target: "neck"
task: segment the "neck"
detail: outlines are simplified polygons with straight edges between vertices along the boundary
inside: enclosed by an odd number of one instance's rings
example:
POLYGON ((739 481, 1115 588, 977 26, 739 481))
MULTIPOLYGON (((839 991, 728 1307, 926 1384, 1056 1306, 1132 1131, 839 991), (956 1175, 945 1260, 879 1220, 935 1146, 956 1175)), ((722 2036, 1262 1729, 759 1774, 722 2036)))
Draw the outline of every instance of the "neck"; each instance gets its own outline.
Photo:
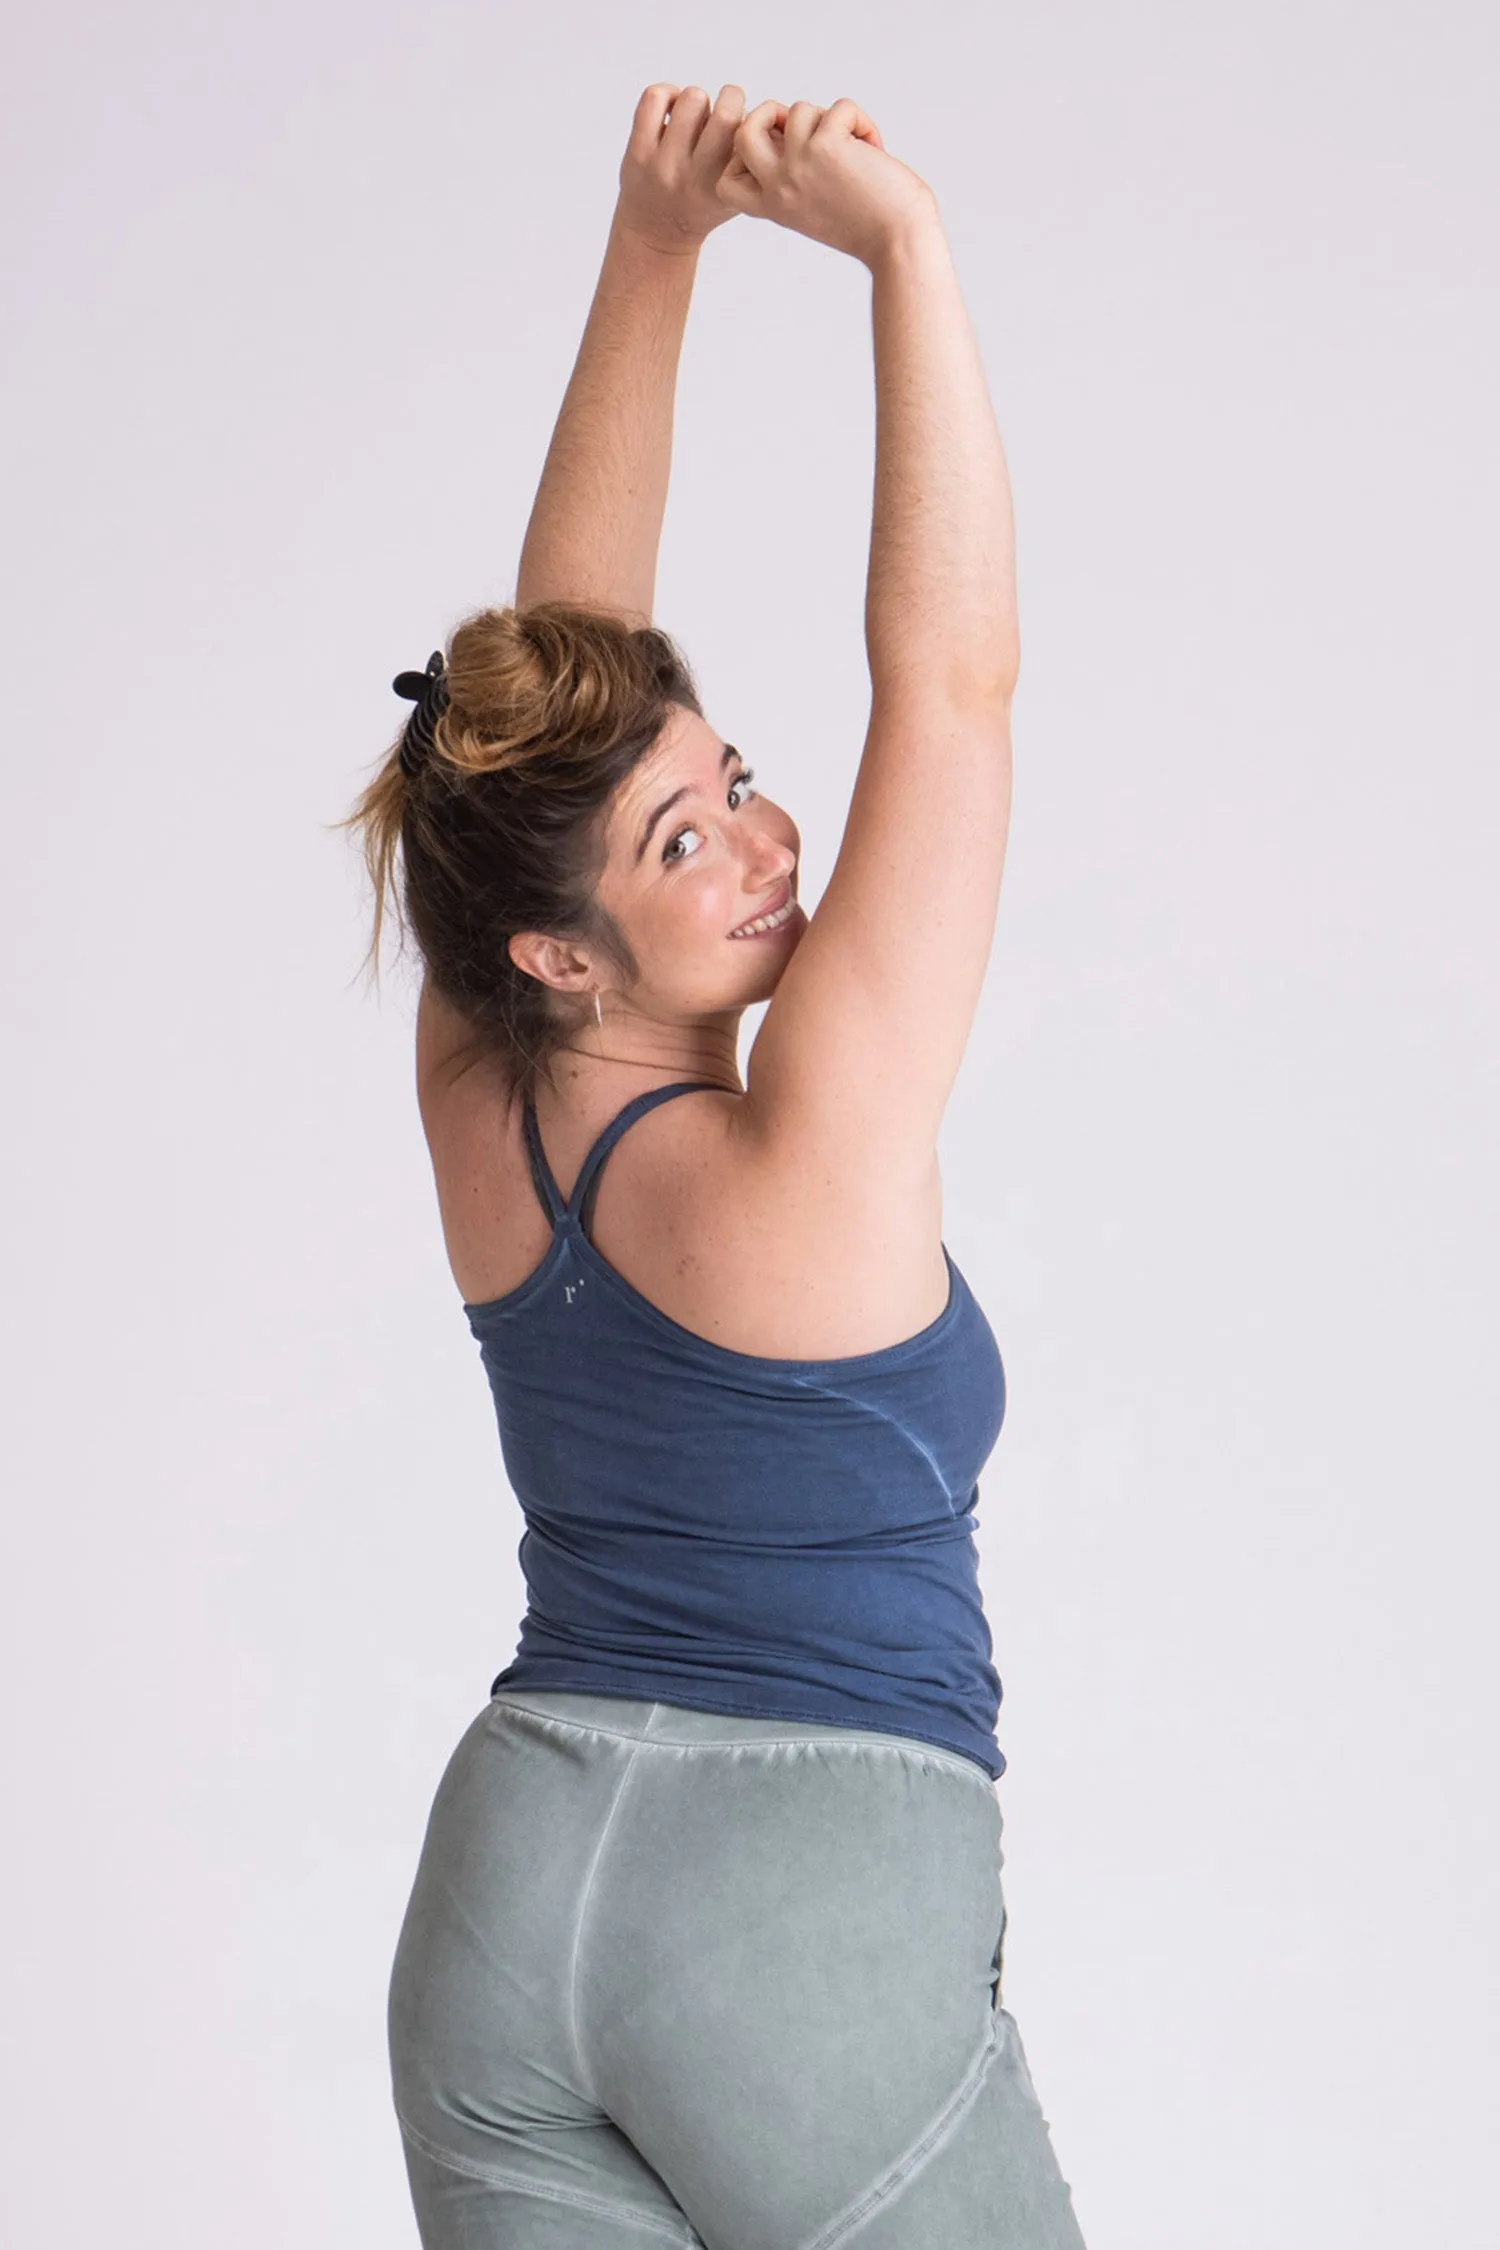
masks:
POLYGON ((549 1086, 572 1109, 589 1110, 596 1101, 616 1107, 647 1088, 683 1079, 711 1082, 736 1095, 744 1092, 738 1064, 739 1009, 692 1022, 663 1024, 616 1006, 606 1009, 602 1028, 589 1017, 575 1033, 573 1039, 552 1057, 548 1073, 549 1086))

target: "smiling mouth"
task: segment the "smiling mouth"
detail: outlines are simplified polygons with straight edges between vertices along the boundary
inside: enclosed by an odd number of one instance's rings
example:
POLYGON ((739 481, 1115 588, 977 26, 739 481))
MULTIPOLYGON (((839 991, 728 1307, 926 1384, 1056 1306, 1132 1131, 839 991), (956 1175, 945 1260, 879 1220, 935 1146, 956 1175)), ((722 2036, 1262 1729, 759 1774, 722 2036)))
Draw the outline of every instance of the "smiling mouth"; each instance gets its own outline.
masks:
POLYGON ((728 933, 731 938, 752 937, 769 934, 784 926, 792 919, 797 907, 795 895, 789 880, 784 898, 777 908, 770 910, 728 933))

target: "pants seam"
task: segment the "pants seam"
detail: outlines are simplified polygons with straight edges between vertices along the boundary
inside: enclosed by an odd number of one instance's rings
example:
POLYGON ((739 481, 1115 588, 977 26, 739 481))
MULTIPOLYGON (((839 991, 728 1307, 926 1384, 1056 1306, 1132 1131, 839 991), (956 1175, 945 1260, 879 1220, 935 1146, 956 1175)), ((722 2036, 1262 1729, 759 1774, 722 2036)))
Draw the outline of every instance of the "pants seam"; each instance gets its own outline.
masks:
POLYGON ((848 2241, 946 2142, 976 2098, 998 2054, 1001 2025, 993 2016, 977 2057, 944 2108, 924 2132, 857 2199, 801 2246, 801 2250, 834 2250, 834 2246, 848 2241))
POLYGON ((618 2206, 600 2199, 540 2182, 529 2176, 461 2156, 437 2145, 410 2122, 398 2109, 396 2113, 401 2133, 435 2163, 458 2174, 498 2186, 510 2187, 537 2197, 584 2210, 616 2223, 662 2234, 675 2242, 700 2250, 701 2238, 690 2228, 686 2232, 669 2221, 648 2214, 624 2212, 618 2206))
POLYGON ((596 1844, 581 1896, 574 1935, 572 1961, 570 1966, 568 2012, 570 2038, 579 2079, 597 2108, 604 2109, 584 2062, 578 2030, 577 2003, 580 1963, 587 1913, 598 1872, 641 1746, 639 1738, 619 1737, 632 1742, 632 1747, 596 1844))

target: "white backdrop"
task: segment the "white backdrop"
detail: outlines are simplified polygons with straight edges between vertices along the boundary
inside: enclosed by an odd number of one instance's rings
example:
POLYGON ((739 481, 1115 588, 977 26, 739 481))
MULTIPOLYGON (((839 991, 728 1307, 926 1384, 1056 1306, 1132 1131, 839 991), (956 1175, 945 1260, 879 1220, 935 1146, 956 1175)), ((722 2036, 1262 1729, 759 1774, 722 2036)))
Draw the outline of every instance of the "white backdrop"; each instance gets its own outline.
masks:
MULTIPOLYGON (((998 1331, 1011 1404, 981 1491, 982 1576, 1002 1681, 1008 1999, 1092 2250, 1395 2250, 1489 2240, 1494 2109, 1495 1025, 1496 18, 1477 4, 1142 5, 519 6, 267 0, 251 12, 86 0, 9 27, 6 775, 8 1320, 6 2233, 37 2250, 408 2250, 416 2242, 385 2074, 384 1987, 432 1789, 516 1641, 520 1521, 443 1245, 412 1089, 410 970, 359 983, 368 906, 341 816, 405 711, 388 686, 480 601, 512 599, 521 534, 594 283, 635 98, 654 79, 863 106, 937 192, 984 352, 1015 483, 1023 641, 1012 839, 989 984, 944 1129, 945 1235, 998 1331)), ((861 619, 874 445, 868 276, 806 240, 738 218, 707 243, 685 347, 657 614, 698 666, 708 707, 802 826, 809 906, 831 868, 868 712, 861 619)))

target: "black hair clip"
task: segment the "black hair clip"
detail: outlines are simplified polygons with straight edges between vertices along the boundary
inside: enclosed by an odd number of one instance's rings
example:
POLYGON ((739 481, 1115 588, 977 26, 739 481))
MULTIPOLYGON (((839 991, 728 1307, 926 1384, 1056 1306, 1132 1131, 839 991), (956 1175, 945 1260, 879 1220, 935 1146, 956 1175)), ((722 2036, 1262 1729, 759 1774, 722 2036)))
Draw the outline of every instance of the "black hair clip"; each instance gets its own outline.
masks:
POLYGON ((434 650, 423 672, 407 671, 398 674, 392 683, 395 693, 417 704, 406 724, 398 754, 400 766, 409 775, 415 775, 435 747, 435 723, 448 706, 449 695, 444 658, 440 650, 434 650))

